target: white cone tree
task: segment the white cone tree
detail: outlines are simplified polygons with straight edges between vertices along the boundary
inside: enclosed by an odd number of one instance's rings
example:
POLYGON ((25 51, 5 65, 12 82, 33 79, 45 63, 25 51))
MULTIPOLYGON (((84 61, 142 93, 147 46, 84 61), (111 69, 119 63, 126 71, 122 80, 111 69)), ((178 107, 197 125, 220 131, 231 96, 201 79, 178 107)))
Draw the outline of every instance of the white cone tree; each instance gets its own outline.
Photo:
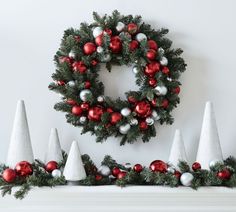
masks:
POLYGON ((52 128, 50 134, 48 148, 47 152, 45 156, 45 163, 49 162, 50 161, 55 161, 59 162, 63 159, 62 154, 61 146, 60 143, 57 129, 56 128, 52 128))
POLYGON ((222 161, 223 159, 221 147, 217 128, 214 111, 212 102, 207 102, 205 108, 204 116, 202 126, 199 144, 196 161, 200 163, 202 168, 205 169, 209 169, 209 165, 211 161, 222 161))
POLYGON ((86 178, 86 174, 81 157, 77 141, 73 141, 68 156, 65 166, 63 174, 64 175, 66 180, 69 181, 78 181, 86 178))
POLYGON ((27 161, 31 163, 34 161, 33 151, 32 148, 29 130, 26 113, 24 101, 23 100, 19 100, 17 104, 17 108, 16 110, 13 128, 7 157, 7 162, 6 160, 7 165, 13 168, 18 162, 23 161, 27 161))
POLYGON ((181 132, 178 128, 175 132, 174 138, 170 153, 169 159, 169 163, 175 166, 176 167, 178 167, 179 160, 188 162, 188 161, 184 144, 181 132))

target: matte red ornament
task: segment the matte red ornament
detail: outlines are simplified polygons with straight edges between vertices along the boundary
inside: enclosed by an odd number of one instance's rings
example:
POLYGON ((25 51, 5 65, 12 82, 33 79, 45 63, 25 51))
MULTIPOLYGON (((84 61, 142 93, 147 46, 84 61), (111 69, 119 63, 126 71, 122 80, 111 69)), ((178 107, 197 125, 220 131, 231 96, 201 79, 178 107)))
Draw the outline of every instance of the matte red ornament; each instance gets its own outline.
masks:
POLYGON ((168 75, 170 71, 168 67, 167 66, 163 66, 165 67, 162 67, 162 73, 167 74, 168 75))
POLYGON ((72 64, 73 60, 72 58, 68 57, 60 57, 59 60, 60 63, 68 63, 70 66, 72 64))
POLYGON ((80 105, 82 110, 84 111, 88 111, 89 109, 89 104, 85 102, 80 105))
POLYGON ((153 87, 155 87, 157 84, 157 80, 153 78, 150 78, 148 81, 149 85, 153 87))
POLYGON ((175 177, 178 179, 180 179, 181 175, 181 171, 180 173, 177 169, 174 173, 175 177))
POLYGON ((27 176, 31 175, 33 172, 32 166, 29 162, 25 161, 22 161, 18 163, 17 164, 15 168, 15 172, 16 170, 17 175, 26 177, 27 176))
POLYGON ((125 177, 127 173, 128 172, 122 171, 120 171, 117 176, 117 179, 121 179, 125 177))
POLYGON ((119 36, 113 36, 112 38, 111 36, 110 47, 111 51, 114 53, 119 53, 122 49, 122 44, 121 40, 119 36))
POLYGON ((139 122, 139 126, 140 130, 144 130, 148 129, 148 125, 147 125, 146 121, 143 120, 139 122))
POLYGON ((102 34, 101 34, 95 38, 95 42, 97 46, 101 46, 103 43, 103 39, 104 35, 102 34))
POLYGON ((89 81, 85 81, 84 84, 84 88, 89 89, 91 86, 91 82, 89 81))
POLYGON ((146 67, 144 71, 145 74, 150 77, 153 77, 157 71, 158 72, 160 69, 160 64, 158 62, 154 61, 146 65, 146 67))
POLYGON ((129 45, 129 49, 132 51, 133 51, 139 47, 139 45, 138 41, 134 40, 132 40, 129 45))
POLYGON ((93 43, 91 42, 89 42, 85 44, 83 48, 84 52, 86 55, 90 55, 94 53, 96 50, 96 45, 93 43))
POLYGON ((133 168, 134 171, 138 173, 140 173, 143 169, 142 165, 140 164, 135 164, 133 168))
POLYGON ((116 177, 117 177, 117 176, 121 171, 118 167, 114 167, 112 170, 112 175, 116 177))
POLYGON ((138 28, 137 24, 133 23, 131 23, 127 25, 127 31, 132 35, 136 33, 137 33, 138 29, 138 28))
POLYGON ((153 40, 148 40, 148 46, 149 48, 157 51, 158 47, 157 43, 153 40))
POLYGON ((67 99, 66 103, 67 102, 69 105, 75 105, 76 103, 76 101, 72 99, 67 99))
POLYGON ((150 165, 150 169, 154 172, 159 172, 163 173, 167 172, 167 168, 168 168, 166 163, 164 161, 160 160, 157 160, 153 161, 150 165))
POLYGON ((173 89, 173 92, 177 94, 181 93, 180 92, 180 87, 178 85, 177 87, 173 89))
POLYGON ((146 57, 150 60, 154 60, 156 58, 157 54, 155 50, 151 49, 149 49, 146 54, 146 57))
POLYGON ((5 181, 9 183, 10 183, 14 182, 16 178, 16 174, 15 170, 11 169, 12 168, 8 168, 4 170, 2 176, 2 177, 4 180, 5 181))
POLYGON ((197 162, 194 162, 192 165, 192 169, 195 171, 202 169, 201 168, 201 164, 197 162))
POLYGON ((169 101, 166 99, 165 98, 162 102, 161 106, 166 109, 169 105, 169 101))
POLYGON ((88 116, 89 120, 96 121, 100 121, 101 117, 103 113, 103 108, 99 106, 95 106, 95 107, 90 108, 88 112, 88 116))
POLYGON ((118 112, 113 112, 111 115, 110 120, 111 124, 116 124, 122 119, 122 115, 118 112))
POLYGON ((45 166, 45 170, 50 173, 53 171, 53 170, 58 169, 58 163, 55 161, 49 161, 45 166))
POLYGON ((99 181, 103 178, 102 175, 96 175, 95 178, 96 181, 99 181))
POLYGON ((65 82, 61 80, 56 82, 58 83, 57 84, 60 86, 66 85, 65 84, 65 82))
POLYGON ((73 114, 77 116, 80 116, 81 115, 83 111, 81 107, 82 106, 76 105, 72 107, 72 112, 71 110, 72 114, 73 114))
POLYGON ((94 59, 94 60, 91 61, 91 63, 94 67, 95 66, 98 64, 98 61, 94 59))
POLYGON ((223 170, 217 173, 217 176, 222 180, 226 180, 230 179, 231 175, 230 171, 227 169, 223 169, 223 170))
POLYGON ((151 113, 151 108, 150 104, 146 101, 141 101, 137 103, 135 107, 135 111, 139 117, 145 118, 146 117, 150 115, 151 113))
POLYGON ((74 71, 76 72, 85 73, 87 69, 86 65, 81 61, 76 61, 78 62, 74 62, 72 65, 74 71))

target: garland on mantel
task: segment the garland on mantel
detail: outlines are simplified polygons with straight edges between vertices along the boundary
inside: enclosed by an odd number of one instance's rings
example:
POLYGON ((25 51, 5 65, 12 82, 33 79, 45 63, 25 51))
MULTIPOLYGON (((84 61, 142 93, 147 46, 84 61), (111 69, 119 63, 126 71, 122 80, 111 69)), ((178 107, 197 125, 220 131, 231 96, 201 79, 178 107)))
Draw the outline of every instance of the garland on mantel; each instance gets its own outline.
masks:
MULTIPOLYGON (((201 186, 215 186, 236 187, 236 159, 231 156, 222 162, 217 162, 213 164, 210 164, 210 170, 201 169, 201 165, 196 162, 190 167, 186 162, 182 161, 179 162, 178 169, 160 160, 156 160, 151 163, 149 167, 144 167, 140 164, 137 164, 132 167, 128 162, 125 165, 119 164, 110 156, 105 156, 99 168, 98 168, 86 153, 82 158, 87 176, 85 179, 78 182, 79 185, 89 186, 106 185, 117 185, 123 187, 127 185, 160 185, 173 187, 177 187, 183 185, 196 189, 201 186)), ((48 167, 39 160, 36 160, 32 165, 31 163, 32 169, 31 175, 25 176, 21 176, 17 175, 13 182, 6 182, 4 179, 4 170, 8 169, 8 167, 4 165, 0 165, 0 173, 3 173, 0 178, 0 188, 2 191, 2 195, 11 194, 14 187, 20 187, 14 194, 14 197, 18 199, 23 199, 32 187, 44 187, 42 186, 52 187, 60 185, 66 185, 67 183, 64 176, 56 175, 53 176, 52 171, 52 167, 48 167)), ((68 155, 63 151, 63 160, 56 166, 57 170, 63 170, 68 155)))

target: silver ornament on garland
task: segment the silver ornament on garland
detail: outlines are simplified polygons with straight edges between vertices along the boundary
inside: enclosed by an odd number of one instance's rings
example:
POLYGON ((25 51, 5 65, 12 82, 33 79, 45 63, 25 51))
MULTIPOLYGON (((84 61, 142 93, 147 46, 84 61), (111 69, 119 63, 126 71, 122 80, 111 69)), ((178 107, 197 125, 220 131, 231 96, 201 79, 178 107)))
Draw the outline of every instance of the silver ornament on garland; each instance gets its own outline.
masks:
POLYGON ((156 111, 154 109, 152 112, 152 118, 156 121, 160 119, 160 117, 156 111))
POLYGON ((127 170, 131 170, 132 168, 132 167, 131 163, 125 163, 124 166, 127 170))
POLYGON ((223 162, 219 160, 215 159, 215 160, 210 161, 209 166, 211 168, 215 166, 217 164, 223 164, 223 162))
POLYGON ((97 99, 98 103, 99 101, 100 103, 104 101, 104 97, 102 96, 98 96, 97 99))
POLYGON ((99 173, 104 176, 109 176, 111 173, 111 171, 109 167, 105 165, 103 165, 98 168, 98 173, 99 173))
POLYGON ((158 50, 158 54, 162 56, 163 56, 165 52, 163 48, 161 46, 158 50))
POLYGON ((56 169, 51 172, 53 173, 51 173, 54 178, 58 178, 61 177, 62 174, 60 170, 58 169, 56 169))
POLYGON ((109 54, 104 54, 101 60, 103 62, 109 62, 111 59, 111 55, 109 54))
POLYGON ((167 88, 164 86, 157 86, 154 88, 156 95, 160 95, 161 96, 162 95, 163 96, 167 94, 167 88))
POLYGON ((96 50, 98 53, 102 53, 104 51, 103 47, 99 46, 98 46, 96 50))
POLYGON ((167 76, 167 80, 171 82, 173 81, 172 78, 168 77, 167 76))
POLYGON ((138 125, 138 120, 134 118, 130 120, 130 125, 138 125))
POLYGON ((116 30, 119 32, 123 31, 125 27, 125 24, 121 22, 118 22, 116 26, 116 30))
POLYGON ((168 59, 166 57, 162 57, 160 60, 160 64, 163 66, 167 66, 168 64, 168 59))
POLYGON ((138 66, 134 66, 132 69, 133 73, 136 74, 140 72, 140 68, 139 70, 138 66))
POLYGON ((128 108, 123 108, 121 111, 122 116, 126 117, 130 115, 131 114, 131 110, 128 108))
POLYGON ((192 181, 194 178, 192 174, 188 172, 186 172, 182 174, 180 178, 181 184, 182 182, 182 185, 186 186, 190 186, 192 182, 192 181))
POLYGON ((144 40, 147 40, 147 36, 143 33, 138 33, 135 38, 138 42, 140 42, 144 40))
POLYGON ((81 91, 79 95, 81 100, 83 101, 87 101, 87 96, 90 95, 91 95, 91 91, 89 89, 85 89, 81 91))
POLYGON ((71 50, 68 56, 71 58, 75 58, 75 53, 72 51, 71 50))
POLYGON ((167 168, 167 172, 174 174, 175 170, 172 166, 170 166, 167 168))
POLYGON ((79 120, 80 123, 83 124, 87 121, 87 117, 83 116, 81 116, 79 120))
POLYGON ((95 27, 93 30, 93 34, 94 38, 95 38, 103 33, 103 29, 100 27, 95 27))
POLYGON ((150 117, 147 117, 145 121, 146 121, 147 125, 151 126, 152 125, 154 124, 154 119, 150 117))
POLYGON ((75 81, 72 80, 67 83, 69 85, 67 86, 74 87, 75 87, 75 81))
POLYGON ((127 134, 131 127, 130 124, 123 124, 125 125, 121 125, 119 128, 119 132, 122 134, 127 134))

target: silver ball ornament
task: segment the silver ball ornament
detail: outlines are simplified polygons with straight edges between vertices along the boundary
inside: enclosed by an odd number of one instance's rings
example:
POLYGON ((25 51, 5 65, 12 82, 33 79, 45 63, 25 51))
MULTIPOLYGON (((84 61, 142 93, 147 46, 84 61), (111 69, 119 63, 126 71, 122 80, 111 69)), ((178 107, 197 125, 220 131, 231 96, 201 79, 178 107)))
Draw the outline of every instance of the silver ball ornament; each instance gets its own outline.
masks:
POLYGON ((131 170, 132 168, 132 167, 131 163, 125 163, 124 166, 127 170, 131 170))
POLYGON ((104 176, 109 176, 111 172, 110 168, 108 166, 104 165, 100 166, 98 169, 98 173, 99 173, 104 176))
POLYGON ((130 120, 130 125, 138 125, 138 120, 133 118, 133 119, 130 120))
POLYGON ((211 168, 215 166, 217 164, 221 164, 224 162, 221 160, 215 159, 211 161, 210 160, 209 167, 211 168))
POLYGON ((103 33, 103 29, 100 27, 95 27, 93 30, 93 34, 94 38, 95 38, 101 34, 103 33))
POLYGON ((122 134, 127 134, 131 127, 130 124, 123 124, 125 125, 121 125, 119 128, 119 132, 122 134))
POLYGON ((154 109, 152 112, 152 118, 156 121, 160 119, 160 117, 156 111, 154 109))
POLYGON ((87 121, 87 117, 83 116, 81 116, 79 120, 80 123, 83 124, 87 121))
POLYGON ((167 88, 164 86, 156 86, 154 89, 156 94, 159 95, 163 95, 163 96, 167 94, 167 88))
POLYGON ((67 86, 74 87, 75 87, 75 81, 72 80, 67 83, 69 85, 67 86))
POLYGON ((158 50, 158 54, 161 55, 163 55, 165 52, 163 48, 161 46, 158 50))
POLYGON ((88 89, 85 89, 81 91, 79 95, 81 100, 83 101, 87 101, 87 95, 90 95, 91 93, 92 92, 88 89))
POLYGON ((168 64, 168 59, 166 57, 162 57, 160 60, 160 64, 163 66, 167 66, 168 64))
POLYGON ((174 174, 175 173, 175 169, 171 166, 170 165, 167 169, 167 172, 174 174))
POLYGON ((111 55, 109 54, 104 54, 101 60, 103 62, 109 62, 111 59, 111 55))
POLYGON ((125 26, 125 24, 121 22, 118 22, 116 26, 116 30, 119 32, 122 32, 120 31, 124 30, 125 26))
POLYGON ((167 76, 167 80, 171 82, 173 81, 172 78, 168 77, 167 76))
POLYGON ((184 173, 183 173, 180 178, 180 180, 182 184, 182 185, 186 186, 190 186, 192 181, 194 178, 192 174, 188 172, 184 173))
POLYGON ((96 50, 98 53, 102 53, 104 51, 103 47, 99 46, 98 46, 96 50))
POLYGON ((123 108, 121 111, 122 116, 126 117, 130 115, 131 114, 131 110, 128 108, 123 108))
POLYGON ((133 73, 136 74, 140 72, 140 69, 136 66, 135 65, 132 69, 133 73))
POLYGON ((75 53, 72 51, 71 50, 68 56, 71 58, 75 58, 75 53))
POLYGON ((58 169, 56 169, 51 172, 53 173, 51 173, 54 178, 58 178, 61 177, 62 174, 60 170, 58 169))
POLYGON ((152 125, 154 124, 154 119, 150 117, 147 117, 145 121, 146 121, 147 125, 151 126, 152 125))
POLYGON ((135 38, 138 42, 140 42, 144 40, 147 40, 147 36, 143 33, 138 33, 135 38))
POLYGON ((98 96, 97 99, 98 103, 99 101, 100 103, 104 101, 104 97, 102 96, 98 96))

